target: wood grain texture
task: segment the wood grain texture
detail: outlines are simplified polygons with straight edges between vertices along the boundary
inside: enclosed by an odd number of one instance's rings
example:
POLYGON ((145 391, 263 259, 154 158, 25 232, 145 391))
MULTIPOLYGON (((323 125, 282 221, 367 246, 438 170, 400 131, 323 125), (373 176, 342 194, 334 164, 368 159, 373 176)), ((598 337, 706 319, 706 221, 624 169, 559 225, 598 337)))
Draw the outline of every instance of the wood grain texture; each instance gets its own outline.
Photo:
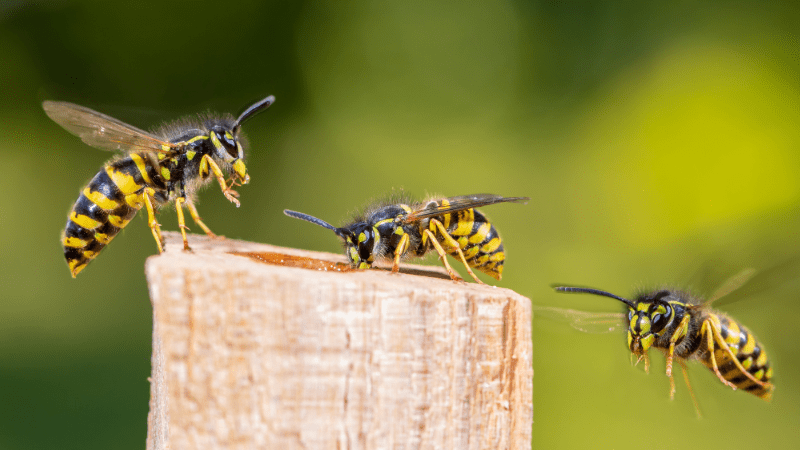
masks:
POLYGON ((532 420, 532 374, 531 309, 528 299, 506 289, 452 281, 437 267, 403 266, 404 273, 394 275, 385 270, 352 271, 316 270, 262 263, 230 252, 271 252, 343 263, 342 255, 301 251, 239 241, 190 236, 191 253, 183 251, 179 233, 166 233, 166 253, 147 259, 146 270, 154 311, 153 366, 147 449, 449 449, 530 449, 532 420))

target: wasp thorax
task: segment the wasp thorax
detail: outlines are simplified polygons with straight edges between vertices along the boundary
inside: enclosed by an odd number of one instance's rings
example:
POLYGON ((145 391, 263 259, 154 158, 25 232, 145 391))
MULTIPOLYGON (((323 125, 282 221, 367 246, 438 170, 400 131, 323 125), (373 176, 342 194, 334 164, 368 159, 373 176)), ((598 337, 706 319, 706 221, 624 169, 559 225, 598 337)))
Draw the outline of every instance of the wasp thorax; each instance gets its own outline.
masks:
POLYGON ((345 235, 346 251, 352 265, 360 269, 369 268, 374 261, 376 248, 380 239, 378 230, 369 224, 365 223, 359 223, 347 228, 347 234, 345 235))

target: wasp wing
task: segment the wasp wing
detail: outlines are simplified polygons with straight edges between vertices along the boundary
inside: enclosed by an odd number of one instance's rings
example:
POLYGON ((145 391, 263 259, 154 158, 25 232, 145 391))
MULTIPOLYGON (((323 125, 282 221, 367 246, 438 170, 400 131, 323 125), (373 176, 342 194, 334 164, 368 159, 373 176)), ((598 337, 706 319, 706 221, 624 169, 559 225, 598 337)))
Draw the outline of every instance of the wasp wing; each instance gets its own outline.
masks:
POLYGON ((534 305, 532 308, 535 316, 538 315, 549 319, 567 323, 574 328, 583 332, 597 334, 613 332, 627 326, 624 313, 609 313, 580 311, 576 310, 553 307, 538 306, 534 305))
POLYGON ((492 194, 473 194, 475 195, 458 196, 445 199, 448 205, 441 205, 436 202, 430 202, 426 206, 407 215, 403 222, 408 223, 453 212, 490 205, 495 203, 510 202, 523 203, 530 199, 527 197, 504 197, 492 194))
POLYGON ((151 134, 113 118, 85 107, 67 102, 45 101, 42 106, 46 114, 54 121, 92 147, 104 150, 119 150, 124 151, 153 150, 160 152, 168 152, 173 149, 174 144, 165 141, 151 134))

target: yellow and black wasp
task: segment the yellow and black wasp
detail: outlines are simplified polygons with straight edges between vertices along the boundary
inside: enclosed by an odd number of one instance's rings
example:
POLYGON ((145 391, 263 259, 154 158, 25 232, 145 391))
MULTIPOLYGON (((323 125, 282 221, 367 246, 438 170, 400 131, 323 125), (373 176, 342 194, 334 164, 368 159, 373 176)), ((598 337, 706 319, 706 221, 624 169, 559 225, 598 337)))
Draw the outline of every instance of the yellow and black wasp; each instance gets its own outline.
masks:
POLYGON ((627 314, 590 313, 556 308, 536 307, 539 311, 556 312, 570 319, 574 327, 583 331, 598 332, 612 331, 620 326, 627 325, 627 341, 629 350, 640 360, 644 359, 646 372, 649 368, 648 350, 652 347, 662 351, 666 356, 666 373, 670 380, 670 397, 674 398, 675 384, 672 372, 673 360, 677 360, 682 367, 687 385, 691 389, 686 373, 685 360, 698 360, 715 373, 721 382, 735 390, 741 389, 765 400, 770 400, 774 387, 771 381, 773 371, 764 348, 746 327, 730 317, 709 307, 712 302, 729 293, 752 273, 747 271, 728 282, 706 301, 680 290, 660 289, 643 293, 631 300, 603 291, 589 288, 561 286, 555 287, 558 292, 591 294, 615 299, 627 305, 627 314))
POLYGON ((496 279, 501 279, 505 257, 502 241, 495 228, 483 214, 474 208, 505 202, 526 202, 528 197, 505 197, 489 194, 477 194, 440 199, 414 204, 403 202, 381 202, 355 218, 347 225, 337 228, 322 220, 299 212, 284 210, 285 215, 313 223, 333 231, 344 240, 346 255, 354 267, 364 269, 371 267, 376 258, 393 258, 392 272, 398 272, 400 259, 409 256, 420 257, 435 249, 440 256, 446 269, 453 280, 460 280, 445 258, 448 253, 462 262, 475 281, 483 284, 470 269, 474 268, 496 279))
POLYGON ((194 221, 210 236, 215 236, 201 220, 194 205, 195 196, 198 188, 215 177, 227 199, 239 206, 238 193, 231 188, 250 182, 244 160, 243 137, 240 132, 242 123, 257 113, 269 107, 275 100, 273 96, 268 96, 245 109, 239 117, 206 115, 195 118, 185 118, 163 126, 157 132, 149 133, 93 110, 67 102, 45 101, 42 106, 50 118, 89 145, 102 150, 121 150, 127 154, 106 164, 83 190, 72 208, 62 239, 65 257, 74 278, 129 222, 142 207, 146 208, 149 219, 148 223, 160 252, 164 250, 159 224, 155 221, 155 209, 174 201, 185 249, 189 249, 182 206, 186 205, 194 221), (226 174, 236 175, 229 183, 225 181, 226 174))

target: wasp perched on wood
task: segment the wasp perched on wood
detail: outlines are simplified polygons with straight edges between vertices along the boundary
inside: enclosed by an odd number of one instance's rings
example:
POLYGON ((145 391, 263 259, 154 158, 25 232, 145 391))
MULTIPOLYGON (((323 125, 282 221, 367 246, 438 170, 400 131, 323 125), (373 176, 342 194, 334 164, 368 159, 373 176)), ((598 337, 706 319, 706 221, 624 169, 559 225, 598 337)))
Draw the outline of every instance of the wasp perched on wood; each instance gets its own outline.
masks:
POLYGON ((583 331, 612 331, 622 324, 628 324, 627 343, 632 354, 645 361, 645 370, 649 369, 648 351, 652 346, 666 354, 666 373, 670 380, 670 397, 674 399, 675 385, 672 370, 674 358, 682 366, 687 386, 691 389, 685 370, 685 360, 698 360, 715 373, 721 382, 735 390, 741 389, 765 400, 770 400, 774 387, 770 381, 773 371, 764 349, 747 328, 727 315, 710 308, 712 302, 729 293, 750 276, 750 272, 743 272, 718 290, 707 302, 684 292, 670 289, 661 289, 639 295, 632 301, 604 291, 589 288, 560 286, 555 288, 558 292, 591 294, 613 298, 625 304, 628 308, 627 319, 624 314, 595 314, 555 308, 538 307, 534 309, 556 312, 571 319, 575 327, 583 331))
POLYGON ((347 225, 337 228, 322 220, 299 212, 284 210, 285 215, 316 224, 331 230, 344 240, 346 255, 354 267, 364 269, 371 267, 376 258, 393 257, 393 273, 399 271, 399 259, 409 256, 420 257, 435 249, 440 256, 446 269, 453 280, 460 280, 449 264, 445 255, 449 254, 461 261, 476 282, 483 284, 470 268, 474 268, 496 279, 501 280, 505 255, 502 242, 495 228, 482 213, 473 208, 504 202, 523 202, 530 199, 526 197, 505 197, 489 194, 477 194, 432 200, 412 205, 401 202, 383 202, 371 208, 347 225))
POLYGON ((243 137, 240 132, 242 123, 274 102, 274 96, 269 96, 250 106, 236 119, 229 115, 220 116, 206 115, 195 119, 185 118, 163 126, 156 133, 149 133, 93 110, 67 102, 44 101, 43 108, 50 118, 89 145, 102 150, 121 150, 127 154, 106 164, 83 190, 71 211, 62 239, 65 257, 74 278, 129 222, 142 207, 146 208, 149 219, 148 223, 160 252, 164 249, 159 225, 155 219, 155 209, 174 201, 185 249, 189 250, 182 206, 186 205, 195 222, 210 236, 216 237, 201 220, 194 205, 195 196, 198 188, 215 177, 227 199, 239 206, 238 193, 231 188, 250 182, 244 161, 243 137), (226 183, 225 174, 235 174, 236 178, 226 183))

